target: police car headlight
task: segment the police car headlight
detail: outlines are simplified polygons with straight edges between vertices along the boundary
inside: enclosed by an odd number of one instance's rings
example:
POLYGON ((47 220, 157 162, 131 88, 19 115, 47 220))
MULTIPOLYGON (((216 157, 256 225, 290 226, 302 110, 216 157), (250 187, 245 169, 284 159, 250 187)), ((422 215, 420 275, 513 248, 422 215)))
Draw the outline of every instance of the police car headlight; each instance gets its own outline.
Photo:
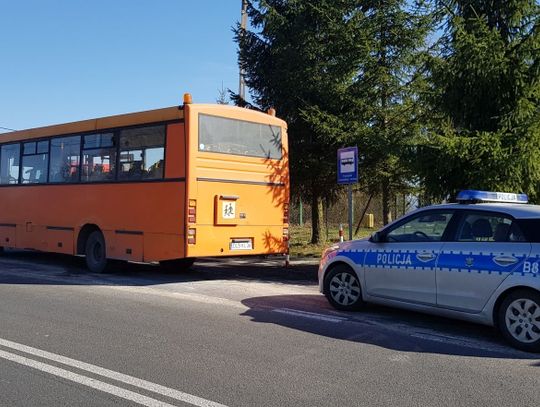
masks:
POLYGON ((325 260, 332 255, 335 255, 336 253, 339 249, 339 244, 335 244, 327 248, 323 251, 322 258, 323 262, 325 260))

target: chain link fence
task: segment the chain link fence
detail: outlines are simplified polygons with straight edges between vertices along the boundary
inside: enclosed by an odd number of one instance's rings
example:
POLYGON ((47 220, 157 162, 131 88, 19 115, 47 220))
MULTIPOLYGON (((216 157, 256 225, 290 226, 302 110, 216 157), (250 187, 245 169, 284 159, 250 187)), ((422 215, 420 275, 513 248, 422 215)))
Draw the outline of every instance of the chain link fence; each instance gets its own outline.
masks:
MULTIPOLYGON (((355 229, 362 216, 365 212, 361 225, 363 227, 367 226, 367 214, 373 214, 374 220, 374 229, 378 228, 383 225, 382 218, 382 202, 380 194, 372 196, 370 201, 370 195, 357 191, 353 193, 353 217, 354 227, 355 229)), ((337 227, 341 224, 348 225, 348 196, 345 190, 334 203, 324 204, 325 220, 327 228, 337 227)), ((290 221, 292 225, 310 225, 312 210, 310 202, 301 202, 297 200, 291 203, 290 214, 290 221)), ((414 196, 399 194, 394 197, 391 207, 392 218, 395 219, 415 208, 417 200, 414 196)))

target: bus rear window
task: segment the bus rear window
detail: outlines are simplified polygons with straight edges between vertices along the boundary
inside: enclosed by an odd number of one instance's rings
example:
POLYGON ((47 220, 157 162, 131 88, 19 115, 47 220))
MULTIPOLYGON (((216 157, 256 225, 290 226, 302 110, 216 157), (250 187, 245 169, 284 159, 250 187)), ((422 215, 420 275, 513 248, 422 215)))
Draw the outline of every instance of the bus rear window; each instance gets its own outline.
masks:
POLYGON ((199 151, 238 155, 258 157, 274 159, 281 159, 282 155, 282 150, 281 131, 280 127, 232 119, 200 114, 199 117, 199 151))

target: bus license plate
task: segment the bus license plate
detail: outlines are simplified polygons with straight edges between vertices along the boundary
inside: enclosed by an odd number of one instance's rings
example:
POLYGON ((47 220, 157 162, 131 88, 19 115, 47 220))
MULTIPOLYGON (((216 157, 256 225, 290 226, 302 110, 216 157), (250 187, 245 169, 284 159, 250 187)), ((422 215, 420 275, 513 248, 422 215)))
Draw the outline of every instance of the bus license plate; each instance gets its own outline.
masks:
POLYGON ((230 243, 230 250, 252 250, 253 248, 252 240, 250 239, 245 239, 241 240, 232 240, 230 243))

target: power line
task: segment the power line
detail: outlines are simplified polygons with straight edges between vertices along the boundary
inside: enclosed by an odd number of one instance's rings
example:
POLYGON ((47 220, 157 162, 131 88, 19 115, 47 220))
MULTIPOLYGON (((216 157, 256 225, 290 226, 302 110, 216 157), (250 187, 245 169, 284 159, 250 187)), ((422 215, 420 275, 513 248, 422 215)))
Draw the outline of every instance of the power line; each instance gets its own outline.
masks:
POLYGON ((8 128, 6 127, 0 126, 1 131, 2 130, 13 131, 18 131, 15 129, 8 128))

